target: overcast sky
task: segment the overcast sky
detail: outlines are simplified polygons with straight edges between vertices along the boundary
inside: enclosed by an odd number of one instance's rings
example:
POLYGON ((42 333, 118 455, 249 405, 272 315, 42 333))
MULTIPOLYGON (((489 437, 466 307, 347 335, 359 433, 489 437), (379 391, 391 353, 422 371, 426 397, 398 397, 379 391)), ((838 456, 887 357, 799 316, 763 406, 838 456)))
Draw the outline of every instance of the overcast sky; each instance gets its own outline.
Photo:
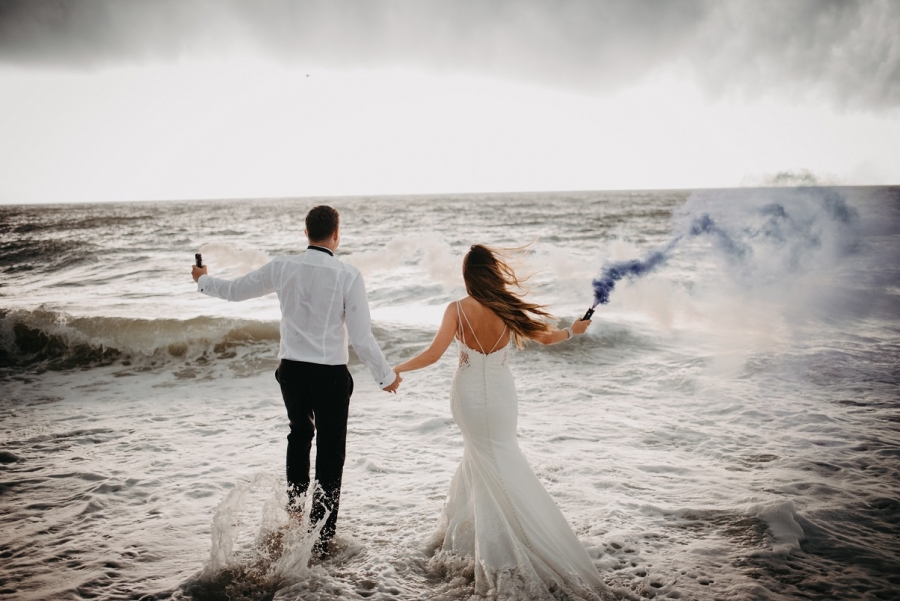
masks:
POLYGON ((791 180, 868 184, 900 183, 900 2, 829 0, 723 1, 409 0, 403 2, 163 0, 120 1, 0 0, 0 199, 2 203, 539 190, 714 187, 791 180))

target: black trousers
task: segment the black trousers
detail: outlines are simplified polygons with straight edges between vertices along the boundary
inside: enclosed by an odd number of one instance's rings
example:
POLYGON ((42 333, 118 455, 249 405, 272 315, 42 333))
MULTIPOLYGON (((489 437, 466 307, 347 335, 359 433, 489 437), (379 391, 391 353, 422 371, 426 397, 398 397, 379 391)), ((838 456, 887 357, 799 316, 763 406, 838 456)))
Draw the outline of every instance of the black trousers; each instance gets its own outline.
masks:
POLYGON ((316 455, 315 478, 319 485, 315 490, 310 518, 311 525, 318 523, 329 510, 330 514, 320 533, 320 540, 327 541, 334 536, 337 522, 343 466, 345 459, 349 400, 353 390, 353 380, 346 365, 333 366, 287 360, 283 359, 275 373, 279 383, 290 423, 286 460, 286 467, 289 499, 293 502, 308 491, 310 480, 310 455, 312 439, 316 436, 316 455))

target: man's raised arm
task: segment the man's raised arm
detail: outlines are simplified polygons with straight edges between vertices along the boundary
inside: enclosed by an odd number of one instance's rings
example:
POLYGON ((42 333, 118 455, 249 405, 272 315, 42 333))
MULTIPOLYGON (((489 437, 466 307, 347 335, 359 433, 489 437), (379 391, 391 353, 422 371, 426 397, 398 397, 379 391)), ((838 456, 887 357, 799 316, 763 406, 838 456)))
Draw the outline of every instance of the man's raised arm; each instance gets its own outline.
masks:
POLYGON ((193 266, 192 275, 198 286, 198 291, 210 296, 231 301, 241 301, 266 295, 275 292, 274 277, 275 261, 271 261, 262 267, 234 280, 229 280, 214 278, 208 275, 206 266, 200 268, 193 266))

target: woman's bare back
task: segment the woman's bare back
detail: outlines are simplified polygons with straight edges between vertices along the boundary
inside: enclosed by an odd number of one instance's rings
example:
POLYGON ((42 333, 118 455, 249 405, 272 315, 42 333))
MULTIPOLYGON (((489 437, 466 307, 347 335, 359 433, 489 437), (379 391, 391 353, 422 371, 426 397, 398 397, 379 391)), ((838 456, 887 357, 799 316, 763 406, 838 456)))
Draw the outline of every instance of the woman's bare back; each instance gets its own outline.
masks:
POLYGON ((484 354, 488 354, 506 346, 509 342, 511 333, 504 322, 493 311, 479 303, 473 297, 468 296, 457 303, 462 313, 460 317, 460 326, 463 343, 471 349, 480 351, 484 354))

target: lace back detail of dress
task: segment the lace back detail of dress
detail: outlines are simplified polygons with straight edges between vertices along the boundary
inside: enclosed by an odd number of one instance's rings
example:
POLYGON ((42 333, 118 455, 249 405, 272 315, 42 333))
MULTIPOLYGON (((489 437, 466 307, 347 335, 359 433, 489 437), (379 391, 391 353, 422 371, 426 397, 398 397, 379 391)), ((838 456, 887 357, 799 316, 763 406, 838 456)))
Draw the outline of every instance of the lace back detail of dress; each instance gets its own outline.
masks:
POLYGON ((459 355, 459 361, 458 365, 459 369, 465 369, 470 366, 468 349, 458 339, 459 355))

